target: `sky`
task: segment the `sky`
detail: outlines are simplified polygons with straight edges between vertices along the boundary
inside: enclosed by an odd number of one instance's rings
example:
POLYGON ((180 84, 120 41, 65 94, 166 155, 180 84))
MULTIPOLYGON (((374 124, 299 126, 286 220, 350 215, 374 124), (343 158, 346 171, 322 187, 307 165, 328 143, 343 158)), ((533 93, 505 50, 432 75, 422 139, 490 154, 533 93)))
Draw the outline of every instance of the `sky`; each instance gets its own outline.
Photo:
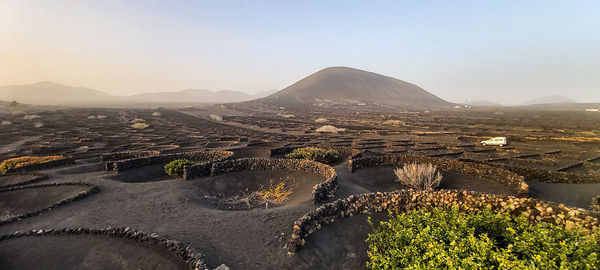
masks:
POLYGON ((126 95, 144 92, 175 91, 186 89, 235 90, 251 93, 281 89, 321 69, 331 66, 346 66, 378 73, 413 83, 440 97, 453 102, 488 100, 510 105, 543 96, 560 94, 581 102, 600 102, 600 1, 364 1, 227 1, 174 1, 130 0, 126 1, 0 0, 0 85, 19 84, 48 81, 97 89, 111 94, 126 95))

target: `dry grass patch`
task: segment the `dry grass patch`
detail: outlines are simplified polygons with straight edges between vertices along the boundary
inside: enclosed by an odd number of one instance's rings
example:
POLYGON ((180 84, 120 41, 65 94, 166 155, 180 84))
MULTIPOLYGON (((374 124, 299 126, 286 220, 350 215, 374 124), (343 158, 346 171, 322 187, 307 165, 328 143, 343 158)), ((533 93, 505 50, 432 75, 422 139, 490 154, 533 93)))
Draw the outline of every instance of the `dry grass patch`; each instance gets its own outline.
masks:
POLYGON ((205 196, 205 198, 216 202, 220 206, 226 209, 233 210, 249 210, 256 207, 264 205, 267 209, 271 205, 279 205, 285 202, 293 192, 292 188, 286 179, 285 180, 276 184, 269 184, 269 186, 265 188, 262 187, 255 191, 251 191, 247 190, 240 192, 240 194, 230 197, 225 197, 221 196, 217 197, 213 196, 205 196))
POLYGON ((439 186, 442 179, 442 174, 438 171, 436 166, 430 163, 428 164, 422 164, 412 163, 410 164, 404 164, 403 168, 396 168, 394 172, 397 178, 397 181, 403 185, 417 190, 427 190, 435 188, 439 186))
POLYGON ((325 125, 321 127, 317 129, 316 128, 316 132, 325 133, 335 133, 347 131, 346 130, 345 128, 338 128, 334 126, 330 125, 325 125))
POLYGON ((131 125, 132 128, 139 129, 144 129, 149 127, 150 125, 146 123, 135 123, 131 125))
POLYGON ((54 156, 46 156, 40 157, 30 156, 26 156, 4 160, 0 165, 0 170, 2 173, 6 173, 11 170, 28 165, 37 164, 43 163, 51 161, 64 159, 64 156, 60 155, 54 156))
POLYGON ((320 124, 328 122, 329 121, 325 118, 318 118, 314 120, 315 123, 320 124))
POLYGON ((404 122, 403 122, 399 120, 387 120, 383 122, 384 125, 395 126, 399 126, 404 125, 404 122))

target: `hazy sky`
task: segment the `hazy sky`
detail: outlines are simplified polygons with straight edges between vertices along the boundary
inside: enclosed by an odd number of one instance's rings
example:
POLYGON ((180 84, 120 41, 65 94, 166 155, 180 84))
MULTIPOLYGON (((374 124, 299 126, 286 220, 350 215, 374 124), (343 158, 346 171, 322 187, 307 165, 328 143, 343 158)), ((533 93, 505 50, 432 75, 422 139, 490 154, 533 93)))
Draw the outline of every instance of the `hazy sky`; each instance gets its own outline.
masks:
POLYGON ((253 92, 283 88, 312 73, 329 66, 348 66, 383 74, 414 83, 449 101, 457 101, 485 99, 510 104, 545 95, 561 94, 582 102, 600 102, 600 1, 330 1, 131 1, 60 1, 0 0, 0 85, 28 83, 47 80, 76 86, 86 86, 114 94, 131 94, 143 92, 200 88, 216 90, 226 89, 253 92))

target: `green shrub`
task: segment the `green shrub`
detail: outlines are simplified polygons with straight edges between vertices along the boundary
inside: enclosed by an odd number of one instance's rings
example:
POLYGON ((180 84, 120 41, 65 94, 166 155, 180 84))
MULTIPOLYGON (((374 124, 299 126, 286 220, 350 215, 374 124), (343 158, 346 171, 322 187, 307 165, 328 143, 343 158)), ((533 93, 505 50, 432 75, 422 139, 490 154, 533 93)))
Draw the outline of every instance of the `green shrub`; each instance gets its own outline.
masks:
POLYGON ((192 165, 200 163, 202 163, 198 161, 194 161, 186 159, 179 159, 170 162, 164 166, 165 173, 166 173, 170 176, 183 176, 183 167, 186 165, 192 165))
POLYGON ((339 151, 331 149, 326 149, 315 147, 305 147, 303 148, 299 148, 294 150, 293 152, 286 155, 286 158, 291 159, 306 159, 321 162, 328 163, 333 162, 339 159, 340 155, 339 151))
POLYGON ((376 228, 370 219, 369 221, 374 230, 367 238, 369 260, 366 266, 371 269, 538 269, 600 269, 600 233, 596 232, 590 235, 584 235, 576 231, 568 231, 559 226, 546 223, 530 224, 524 216, 514 219, 506 214, 494 213, 488 210, 477 213, 462 214, 455 208, 436 208, 432 211, 414 210, 391 217, 388 221, 380 222, 376 228))

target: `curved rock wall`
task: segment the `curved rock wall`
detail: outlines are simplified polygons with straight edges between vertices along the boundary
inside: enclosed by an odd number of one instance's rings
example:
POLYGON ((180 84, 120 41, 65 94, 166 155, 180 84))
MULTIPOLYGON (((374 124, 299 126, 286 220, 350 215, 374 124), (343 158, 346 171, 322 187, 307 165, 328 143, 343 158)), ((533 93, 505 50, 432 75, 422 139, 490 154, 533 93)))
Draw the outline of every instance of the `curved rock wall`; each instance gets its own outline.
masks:
POLYGON ((286 245, 287 250, 289 254, 294 254, 304 245, 307 237, 323 225, 333 222, 337 219, 360 214, 369 214, 384 211, 404 211, 416 208, 430 208, 457 205, 461 211, 468 212, 477 211, 483 209, 490 209, 497 212, 506 212, 514 216, 524 214, 533 222, 547 222, 563 226, 567 229, 578 227, 588 233, 593 230, 597 230, 600 225, 598 216, 582 209, 574 209, 552 203, 529 198, 519 198, 511 196, 504 196, 462 191, 425 191, 402 190, 393 192, 355 195, 326 204, 306 214, 294 222, 292 234, 286 245))
POLYGON ((74 158, 66 157, 65 158, 57 160, 48 161, 46 162, 27 165, 15 168, 8 170, 6 174, 24 172, 32 171, 37 170, 49 169, 55 167, 67 165, 75 164, 74 158))
POLYGON ((5 189, 17 186, 20 186, 37 182, 48 179, 48 174, 42 173, 14 173, 12 174, 0 175, 0 182, 3 176, 4 177, 8 177, 14 175, 30 175, 35 176, 35 177, 27 181, 22 182, 1 187, 0 188, 1 189, 5 189))
MULTIPOLYGON (((356 149, 346 147, 332 146, 322 146, 320 145, 315 147, 326 149, 336 150, 340 152, 340 154, 354 158, 360 156, 361 151, 356 149)), ((285 155, 290 153, 297 149, 304 148, 302 147, 282 147, 278 148, 275 148, 271 149, 271 153, 270 156, 272 157, 276 155, 285 155)))
POLYGON ((5 192, 24 189, 35 188, 50 187, 55 186, 74 185, 87 186, 91 188, 86 191, 81 192, 75 196, 70 198, 65 199, 50 206, 45 208, 36 210, 19 216, 9 217, 11 218, 0 221, 0 225, 24 218, 34 216, 53 209, 58 207, 69 203, 75 201, 88 197, 90 195, 99 191, 99 187, 91 183, 79 182, 63 182, 59 183, 52 183, 42 184, 30 186, 19 186, 0 190, 0 193, 5 192))
POLYGON ((589 210, 600 213, 600 195, 593 197, 589 208, 591 209, 589 210))
POLYGON ((23 237, 33 236, 37 237, 47 235, 69 235, 88 234, 99 235, 109 237, 117 237, 130 239, 136 241, 147 242, 152 244, 169 250, 176 256, 182 259, 189 264, 191 269, 198 270, 208 269, 203 260, 204 255, 196 251, 191 245, 182 243, 176 240, 172 240, 162 237, 155 233, 147 233, 131 229, 128 227, 121 228, 111 227, 105 229, 81 228, 69 228, 57 229, 35 230, 23 232, 17 232, 10 234, 0 236, 0 241, 23 237))
POLYGON ((334 196, 337 188, 337 175, 334 168, 322 163, 300 159, 274 159, 252 158, 245 159, 239 159, 227 160, 219 162, 206 163, 188 166, 184 166, 184 179, 190 179, 200 177, 213 176, 232 172, 241 171, 280 170, 301 171, 320 175, 326 179, 313 187, 313 202, 317 204, 334 196))
POLYGON ((490 164, 493 166, 502 168, 513 172, 520 175, 524 176, 527 181, 538 181, 542 182, 563 183, 600 183, 600 177, 588 174, 578 174, 565 172, 545 170, 528 167, 513 166, 502 164, 490 164))
POLYGON ((170 154, 156 155, 137 158, 133 158, 111 162, 112 161, 107 162, 106 165, 107 170, 111 170, 119 173, 131 169, 153 165, 158 164, 166 164, 174 160, 180 159, 201 160, 207 160, 211 162, 222 161, 231 158, 234 153, 230 151, 197 151, 193 152, 186 152, 170 154), (112 162, 112 165, 107 164, 112 162))
POLYGON ((459 172, 476 176, 480 178, 490 179, 501 183, 507 185, 516 192, 517 196, 524 197, 529 195, 529 187, 524 181, 524 177, 510 171, 483 164, 463 162, 449 159, 419 156, 397 155, 383 155, 381 156, 375 156, 356 158, 349 160, 349 171, 353 172, 358 169, 363 168, 389 166, 400 166, 406 163, 430 163, 437 166, 439 169, 459 172))

